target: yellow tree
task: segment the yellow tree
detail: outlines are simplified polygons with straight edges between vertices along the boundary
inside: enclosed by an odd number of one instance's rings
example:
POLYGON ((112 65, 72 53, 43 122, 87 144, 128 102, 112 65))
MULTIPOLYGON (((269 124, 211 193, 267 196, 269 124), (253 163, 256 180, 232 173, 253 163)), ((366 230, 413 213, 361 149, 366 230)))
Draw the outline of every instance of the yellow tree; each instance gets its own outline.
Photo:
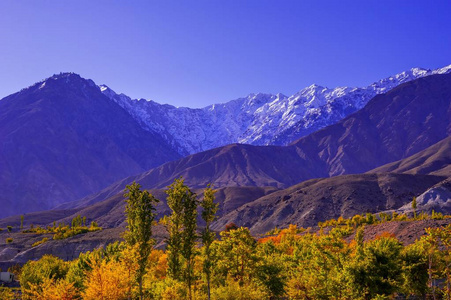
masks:
POLYGON ((114 300, 127 299, 132 278, 127 276, 128 272, 124 263, 112 260, 108 262, 104 259, 103 261, 93 266, 91 271, 88 274, 85 283, 86 288, 83 294, 83 299, 88 300, 114 300))
POLYGON ((55 280, 50 278, 45 278, 41 284, 35 284, 31 283, 29 289, 28 287, 27 292, 24 296, 24 299, 43 300, 69 300, 80 299, 79 290, 75 287, 73 283, 70 283, 64 279, 55 280))

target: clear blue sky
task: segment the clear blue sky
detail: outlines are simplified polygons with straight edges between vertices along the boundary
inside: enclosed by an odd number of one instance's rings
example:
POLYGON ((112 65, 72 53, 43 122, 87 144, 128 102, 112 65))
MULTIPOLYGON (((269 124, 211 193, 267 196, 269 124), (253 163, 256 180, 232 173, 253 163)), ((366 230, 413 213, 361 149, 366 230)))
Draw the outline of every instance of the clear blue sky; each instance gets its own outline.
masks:
POLYGON ((389 75, 414 67, 436 68, 451 64, 451 0, 422 1, 368 0, 342 1, 296 0, 292 1, 238 0, 173 1, 65 0, 42 1, 2 0, 0 4, 0 98, 56 73, 70 71, 92 79, 98 84, 106 84, 117 92, 122 92, 134 98, 144 98, 179 106, 200 107, 241 97, 253 92, 262 92, 292 94, 304 87, 314 83, 330 87, 341 86, 364 86, 389 75))

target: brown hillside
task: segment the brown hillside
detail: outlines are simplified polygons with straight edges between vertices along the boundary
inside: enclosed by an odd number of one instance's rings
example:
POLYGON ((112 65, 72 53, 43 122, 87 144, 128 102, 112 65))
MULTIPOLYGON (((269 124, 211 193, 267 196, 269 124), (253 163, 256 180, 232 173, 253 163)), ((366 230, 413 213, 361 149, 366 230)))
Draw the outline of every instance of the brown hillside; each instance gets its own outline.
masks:
POLYGON ((383 173, 388 172, 414 174, 425 174, 445 176, 451 176, 451 137, 447 137, 439 142, 405 159, 401 160, 382 166, 368 172, 371 173, 383 173))
POLYGON ((444 177, 425 175, 391 174, 362 174, 360 175, 345 175, 321 179, 316 179, 304 182, 284 190, 278 191, 248 203, 220 218, 214 225, 215 230, 223 230, 226 224, 232 222, 240 226, 249 227, 254 234, 260 234, 268 231, 275 227, 287 227, 290 223, 305 227, 315 225, 321 221, 342 216, 349 217, 358 214, 398 208, 412 200, 413 196, 417 196, 433 185, 443 180, 444 177))

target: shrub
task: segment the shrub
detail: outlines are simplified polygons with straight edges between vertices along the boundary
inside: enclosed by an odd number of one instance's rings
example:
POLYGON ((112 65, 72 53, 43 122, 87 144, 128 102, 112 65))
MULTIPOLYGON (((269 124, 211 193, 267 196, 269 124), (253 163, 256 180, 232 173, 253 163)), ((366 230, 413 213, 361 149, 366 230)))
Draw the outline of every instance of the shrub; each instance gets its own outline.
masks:
POLYGON ((6 300, 10 300, 17 299, 14 293, 10 288, 6 288, 0 287, 0 299, 6 300))
POLYGON ((44 300, 79 299, 79 292, 72 282, 70 283, 63 279, 55 280, 48 278, 44 278, 42 284, 35 284, 31 283, 26 295, 31 299, 38 300, 44 300))
POLYGON ((240 286, 240 284, 233 280, 228 280, 226 285, 216 288, 212 289, 212 299, 223 300, 256 300, 269 299, 268 295, 263 291, 259 287, 252 284, 240 286))
POLYGON ((6 238, 6 243, 9 244, 13 242, 13 238, 6 238))
POLYGON ((11 226, 7 226, 8 233, 9 232, 11 232, 13 227, 11 226))
POLYGON ((32 244, 32 247, 35 247, 40 245, 48 241, 48 238, 43 238, 43 239, 32 244))
POLYGON ((68 270, 68 263, 58 258, 51 255, 45 255, 37 261, 29 261, 23 266, 22 271, 20 278, 20 283, 23 290, 26 295, 28 289, 30 289, 32 285, 41 285, 45 279, 51 278, 55 280, 63 279, 65 277, 68 270))

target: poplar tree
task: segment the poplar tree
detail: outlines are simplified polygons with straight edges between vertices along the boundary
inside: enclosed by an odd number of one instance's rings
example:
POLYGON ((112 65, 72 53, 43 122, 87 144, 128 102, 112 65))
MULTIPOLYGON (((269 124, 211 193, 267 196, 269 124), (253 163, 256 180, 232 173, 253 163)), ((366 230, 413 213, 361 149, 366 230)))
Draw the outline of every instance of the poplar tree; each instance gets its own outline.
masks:
POLYGON ((197 236, 196 232, 197 226, 197 196, 184 184, 184 180, 180 178, 175 180, 169 187, 167 191, 167 203, 173 212, 169 218, 168 226, 169 238, 167 239, 168 247, 168 270, 171 277, 177 279, 183 279, 188 288, 189 299, 192 299, 191 291, 191 287, 194 276, 194 260, 196 253, 195 247, 197 236), (184 264, 179 264, 182 259, 184 264))
POLYGON ((125 211, 127 224, 127 230, 124 234, 124 238, 129 246, 137 246, 137 256, 138 268, 136 278, 139 283, 139 289, 140 299, 143 299, 142 280, 146 272, 147 261, 155 241, 152 238, 152 223, 155 217, 155 205, 160 201, 147 191, 140 191, 140 184, 134 182, 130 185, 127 185, 125 190, 126 192, 124 195, 127 204, 125 211))
POLYGON ((414 195, 412 202, 412 208, 413 210, 414 218, 415 220, 417 216, 416 212, 417 204, 416 198, 414 195))
POLYGON ((204 273, 206 274, 207 284, 207 288, 208 300, 211 297, 210 292, 210 287, 211 265, 211 252, 210 247, 215 238, 215 233, 210 229, 211 224, 215 219, 218 208, 218 204, 214 203, 216 190, 214 190, 208 185, 204 192, 204 199, 200 204, 203 209, 201 215, 203 220, 205 221, 206 225, 202 232, 201 236, 204 247, 204 252, 205 258, 203 268, 204 273))

